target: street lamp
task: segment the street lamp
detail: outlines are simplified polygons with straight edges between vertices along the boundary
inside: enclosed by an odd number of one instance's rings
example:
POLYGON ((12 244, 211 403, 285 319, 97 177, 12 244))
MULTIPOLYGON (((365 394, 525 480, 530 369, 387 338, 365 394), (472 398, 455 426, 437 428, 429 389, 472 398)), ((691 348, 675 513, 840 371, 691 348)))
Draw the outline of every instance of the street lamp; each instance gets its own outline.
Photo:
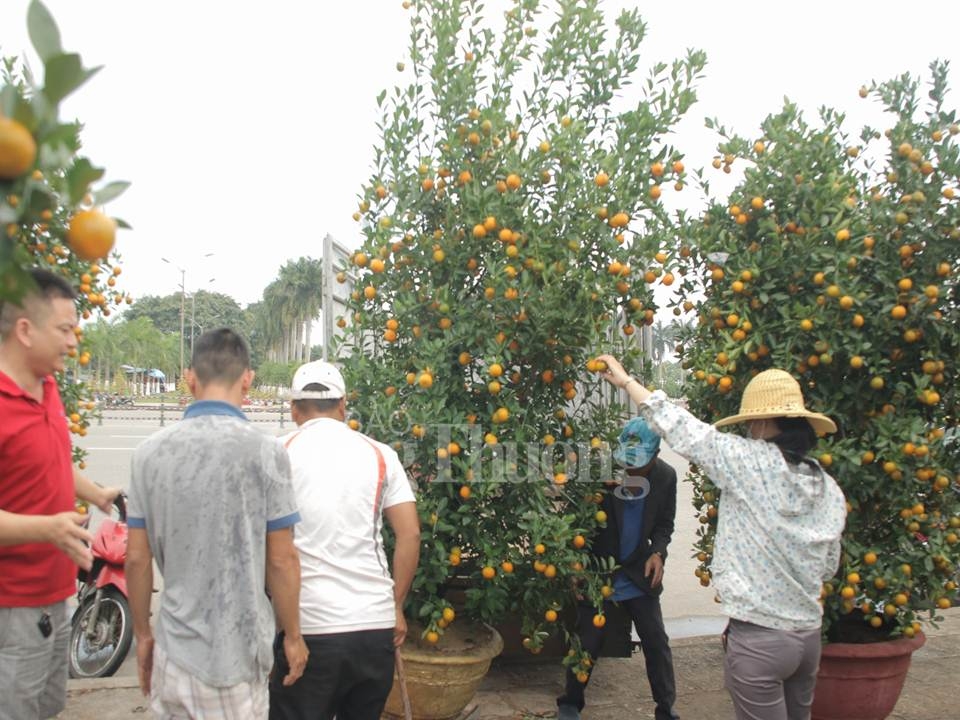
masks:
POLYGON ((165 258, 160 258, 164 262, 173 265, 181 274, 181 281, 180 285, 181 293, 180 324, 179 363, 179 379, 183 379, 184 365, 184 341, 185 289, 185 270, 165 258))
MULTIPOLYGON (((195 301, 196 295, 199 290, 195 290, 191 295, 191 323, 190 352, 192 358, 194 346, 194 330, 196 326, 195 315, 195 301)), ((208 285, 214 282, 216 278, 210 278, 207 282, 208 285)))
MULTIPOLYGON (((180 380, 184 375, 184 337, 185 315, 185 269, 168 259, 161 257, 163 262, 174 266, 181 274, 181 281, 180 285, 181 293, 180 322, 180 380)), ((211 252, 203 255, 203 259, 211 257, 215 254, 211 252)), ((191 340, 191 353, 192 351, 192 338, 191 340)))

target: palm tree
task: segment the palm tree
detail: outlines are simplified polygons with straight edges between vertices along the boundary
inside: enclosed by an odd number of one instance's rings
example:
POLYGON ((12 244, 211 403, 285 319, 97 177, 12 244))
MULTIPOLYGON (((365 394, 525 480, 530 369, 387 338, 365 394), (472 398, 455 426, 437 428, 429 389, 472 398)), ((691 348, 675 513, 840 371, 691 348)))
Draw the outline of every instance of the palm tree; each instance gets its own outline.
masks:
POLYGON ((268 359, 283 363, 308 361, 310 353, 312 323, 318 317, 321 305, 322 264, 320 260, 302 257, 296 261, 289 261, 280 269, 278 277, 264 290, 263 302, 259 304, 255 329, 267 350, 268 359))
POLYGON ((663 386, 664 378, 663 368, 668 351, 672 349, 681 336, 684 325, 681 321, 672 321, 666 325, 658 318, 652 327, 650 352, 657 371, 659 385, 663 386))
POLYGON ((281 324, 282 302, 279 280, 274 280, 265 288, 262 301, 257 304, 254 328, 266 352, 267 359, 279 363, 280 355, 280 344, 282 343, 283 333, 281 324))
POLYGON ((297 355, 296 360, 302 363, 310 360, 312 325, 319 315, 321 306, 322 270, 322 261, 315 259, 302 257, 290 266, 291 300, 298 320, 297 355))
POLYGON ((652 358, 655 364, 659 365, 662 361, 665 352, 667 347, 667 335, 670 331, 669 329, 672 325, 666 325, 658 318, 652 328, 652 341, 650 350, 652 358))
MULTIPOLYGON (((130 320, 120 319, 111 323, 101 318, 85 327, 84 332, 86 345, 91 354, 93 363, 92 368, 95 386, 104 387, 110 384, 122 363, 145 369, 159 368, 167 377, 172 377, 178 366, 178 335, 160 332, 149 317, 141 316, 130 320)), ((135 382, 143 382, 142 378, 135 378, 135 382)))
POLYGON ((98 388, 102 388, 109 384, 115 369, 121 362, 120 355, 118 323, 111 323, 99 317, 96 322, 87 325, 84 329, 85 342, 93 360, 94 386, 98 388))

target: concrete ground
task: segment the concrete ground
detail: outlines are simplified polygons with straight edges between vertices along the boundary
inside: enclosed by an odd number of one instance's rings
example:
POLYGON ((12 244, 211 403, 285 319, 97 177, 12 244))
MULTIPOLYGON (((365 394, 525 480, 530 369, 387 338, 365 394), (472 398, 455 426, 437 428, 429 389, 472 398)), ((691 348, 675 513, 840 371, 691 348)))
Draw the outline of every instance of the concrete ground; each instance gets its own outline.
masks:
MULTIPOLYGON (((946 620, 937 628, 928 628, 926 644, 914 654, 903 692, 891 718, 898 720, 952 720, 960 715, 957 687, 960 682, 960 607, 945 612, 946 620)), ((531 664, 494 664, 476 698, 477 709, 470 720, 527 720, 555 717, 555 697, 562 691, 562 673, 557 661, 553 660, 531 664)), ((696 720, 733 720, 732 704, 723 686, 721 649, 717 637, 680 638, 672 643, 678 690, 677 709, 681 717, 696 720)), ((603 659, 599 661, 587 693, 588 706, 583 713, 584 720, 630 720, 653 717, 653 704, 650 700, 642 655, 622 659, 603 659)), ((150 714, 132 676, 90 681, 70 681, 67 710, 59 716, 62 720, 125 720, 150 714)))
MULTIPOLYGON (((710 589, 703 589, 693 574, 696 564, 690 549, 699 526, 690 502, 692 492, 689 483, 679 483, 676 529, 666 570, 662 603, 668 633, 672 638, 678 693, 677 709, 682 717, 709 720, 725 720, 734 718, 730 699, 723 687, 721 650, 717 636, 725 623, 710 589)), ((960 696, 955 689, 960 685, 960 607, 946 612, 946 621, 938 628, 927 628, 928 643, 915 653, 905 687, 892 718, 899 720, 944 720, 960 716, 960 696)), ((563 676, 557 659, 530 664, 495 663, 480 689, 472 720, 528 720, 555 716, 555 697, 561 692, 563 676)), ((126 487, 133 447, 159 428, 159 415, 156 411, 107 411, 102 425, 94 425, 82 443, 90 450, 86 474, 102 484, 126 487)), ((584 720, 615 720, 654 716, 641 654, 622 659, 602 659, 595 670, 587 694, 588 705, 583 714, 584 720)), ((136 685, 134 651, 115 677, 99 680, 70 680, 67 709, 58 717, 62 720, 112 720, 151 715, 136 685)), ((254 416, 265 431, 278 435, 292 428, 288 416, 282 429, 276 415, 260 413, 254 416)), ((662 456, 684 477, 687 463, 666 448, 662 456)))

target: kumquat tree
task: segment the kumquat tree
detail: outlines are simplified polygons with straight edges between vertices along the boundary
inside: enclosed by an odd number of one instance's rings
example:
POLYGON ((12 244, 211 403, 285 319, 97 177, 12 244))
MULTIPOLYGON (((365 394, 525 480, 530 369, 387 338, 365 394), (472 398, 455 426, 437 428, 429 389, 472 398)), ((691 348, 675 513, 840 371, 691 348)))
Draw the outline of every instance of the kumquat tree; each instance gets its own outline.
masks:
MULTIPOLYGON (((622 13, 611 27, 595 2, 516 2, 496 29, 482 18, 480 1, 412 2, 410 59, 397 65, 410 83, 380 96, 383 118, 373 174, 362 191, 357 215, 365 239, 339 280, 352 276, 355 288, 349 313, 339 321, 348 339, 347 375, 354 426, 397 446, 417 483, 423 536, 422 555, 408 610, 428 643, 438 643, 459 610, 472 620, 522 619, 523 646, 536 653, 559 624, 557 615, 572 598, 572 579, 599 605, 612 569, 589 560, 590 534, 606 520, 595 504, 612 472, 604 451, 619 429, 623 407, 600 393, 595 356, 601 348, 638 354, 640 330, 654 318, 653 284, 674 282, 661 263, 672 223, 660 195, 682 191, 687 180, 683 162, 666 135, 695 100, 693 86, 705 63, 701 53, 654 67, 642 85, 634 85, 645 27, 636 11, 622 13), (445 589, 466 586, 464 607, 453 608, 445 589), (547 11, 555 16, 543 38, 532 28, 544 25, 547 11)), ((568 663, 590 661, 576 654, 568 663)))
MULTIPOLYGON (((4 59, 0 92, 0 225, 5 229, 0 237, 0 302, 19 299, 28 288, 30 267, 41 267, 63 275, 78 289, 77 310, 84 319, 97 315, 108 317, 117 306, 133 301, 118 288, 119 257, 113 250, 117 226, 127 226, 96 208, 119 195, 129 184, 115 181, 94 190, 92 186, 104 176, 104 171, 79 154, 81 124, 59 120, 58 104, 99 70, 83 68, 79 55, 63 51, 57 26, 45 6, 36 0, 29 6, 27 22, 31 41, 45 69, 41 85, 27 67, 13 58, 4 59)), ((71 367, 58 379, 72 433, 85 435, 94 406, 84 385, 76 381, 79 370, 90 362, 90 353, 84 348, 82 330, 76 328, 80 344, 71 367)), ((74 459, 82 464, 83 450, 74 447, 74 459)))
MULTIPOLYGON (((960 411, 957 364, 960 353, 960 314, 957 275, 960 265, 960 160, 956 113, 946 108, 947 65, 934 62, 928 84, 908 75, 860 89, 860 96, 881 103, 890 127, 882 131, 866 127, 855 137, 845 133, 842 113, 823 108, 816 123, 808 123, 792 104, 765 120, 760 137, 749 140, 723 132, 715 167, 745 164, 744 178, 725 203, 715 202, 691 228, 691 271, 682 282, 685 294, 702 293, 702 301, 685 303, 700 319, 679 349, 691 374, 686 390, 693 411, 714 420, 734 413, 745 385, 757 372, 770 367, 785 368, 801 382, 810 407, 835 419, 840 432, 822 438, 816 451, 820 464, 838 480, 849 502, 841 566, 823 591, 827 640, 854 642, 917 634, 921 616, 931 618, 957 598, 957 566, 960 559, 960 465, 949 441, 960 411)), ((696 502, 703 525, 698 543, 701 584, 709 585, 719 492, 704 475, 695 476, 696 502)))

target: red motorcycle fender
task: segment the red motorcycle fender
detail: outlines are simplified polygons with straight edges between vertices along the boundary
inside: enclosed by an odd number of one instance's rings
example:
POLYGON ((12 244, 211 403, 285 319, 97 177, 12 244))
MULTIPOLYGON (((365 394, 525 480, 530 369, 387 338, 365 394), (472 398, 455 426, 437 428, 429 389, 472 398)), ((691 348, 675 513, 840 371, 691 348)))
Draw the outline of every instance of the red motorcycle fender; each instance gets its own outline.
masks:
POLYGON ((128 533, 127 524, 115 521, 110 518, 105 518, 101 523, 96 533, 91 547, 94 557, 101 558, 108 564, 121 565, 125 562, 128 533))
POLYGON ((105 565, 102 569, 97 578, 96 585, 97 589, 113 585, 122 593, 125 598, 128 597, 127 586, 124 570, 122 566, 118 567, 109 565, 105 565))

